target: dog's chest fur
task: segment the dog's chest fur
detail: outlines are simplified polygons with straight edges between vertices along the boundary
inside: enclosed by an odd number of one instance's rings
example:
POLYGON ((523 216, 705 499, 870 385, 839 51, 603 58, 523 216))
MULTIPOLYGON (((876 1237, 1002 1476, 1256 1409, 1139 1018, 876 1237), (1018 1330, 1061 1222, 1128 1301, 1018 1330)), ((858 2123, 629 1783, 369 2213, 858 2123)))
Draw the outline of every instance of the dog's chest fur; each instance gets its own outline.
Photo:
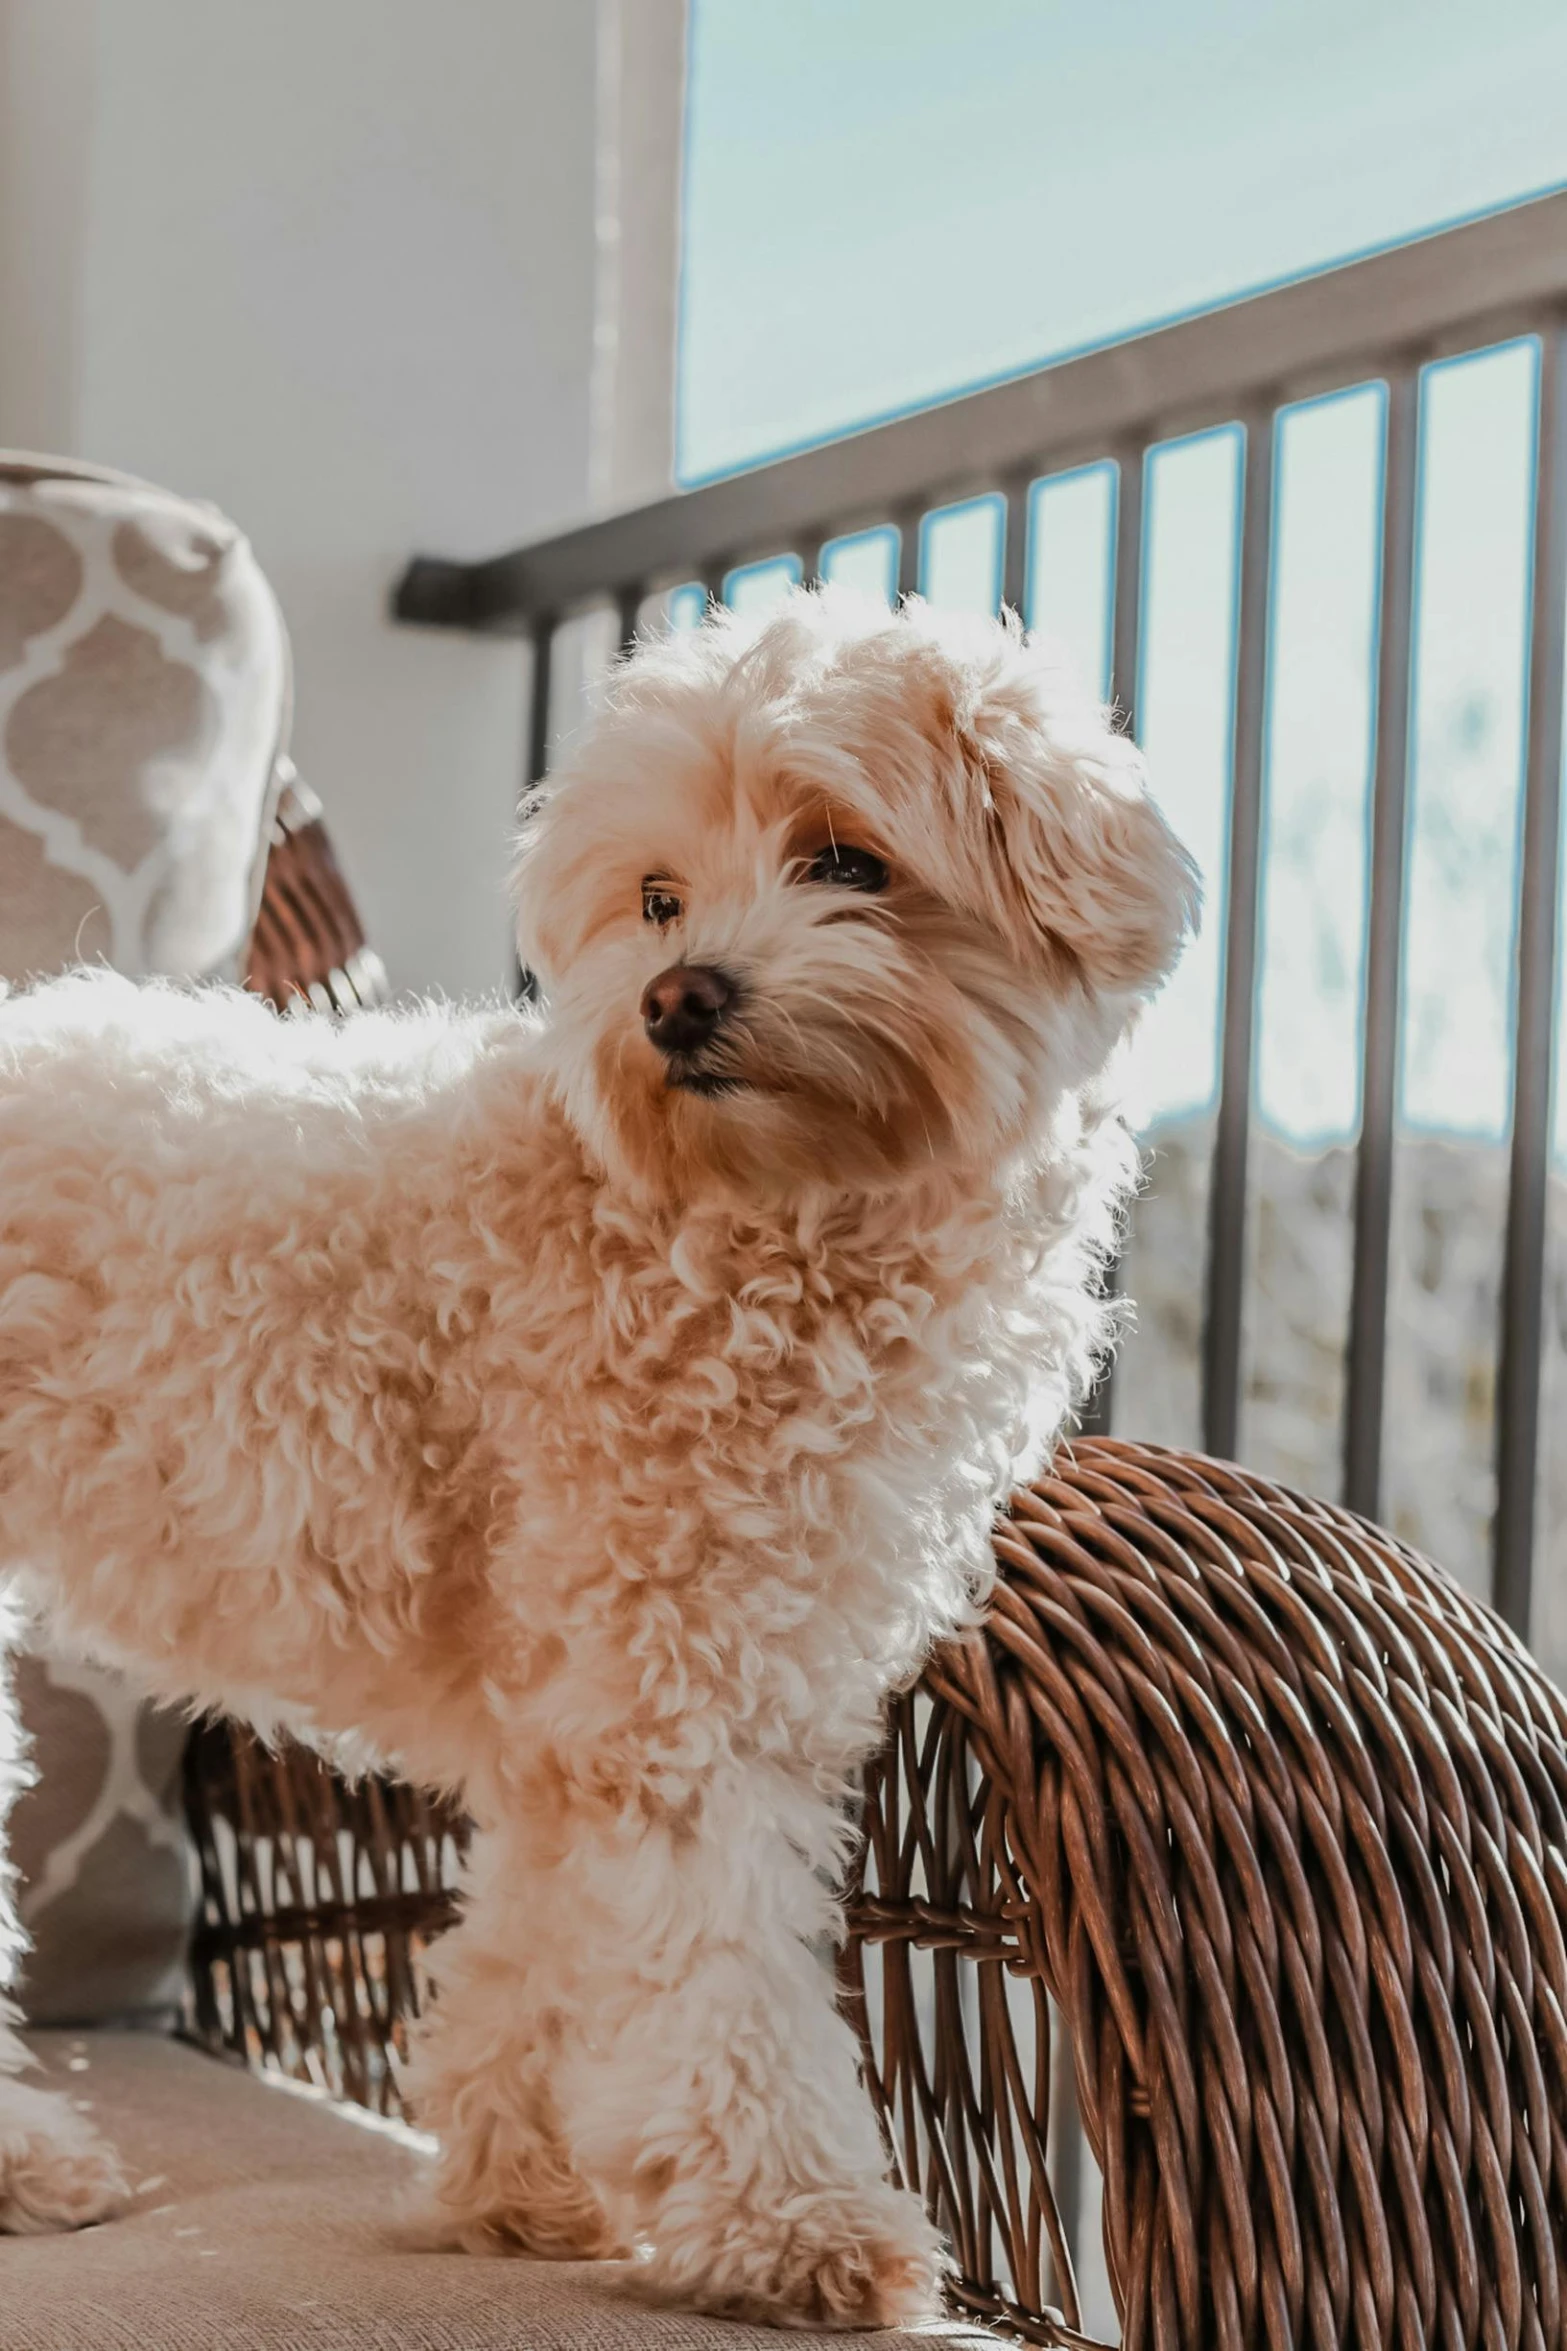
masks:
POLYGON ((605 1774, 623 1745, 676 1792, 727 1752, 776 1754, 835 1780, 874 1742, 887 1689, 911 1677, 933 1641, 965 1619, 990 1576, 989 1528, 996 1505, 1060 1424, 1093 1332, 1075 1233, 1082 1224, 1071 1169, 1034 1177, 1023 1195, 980 1203, 931 1188, 915 1200, 822 1204, 789 1217, 643 1210, 554 1158, 552 1177, 494 1211, 495 1269, 463 1384, 484 1397, 490 1461, 510 1493, 493 1562, 492 1706, 605 1774))

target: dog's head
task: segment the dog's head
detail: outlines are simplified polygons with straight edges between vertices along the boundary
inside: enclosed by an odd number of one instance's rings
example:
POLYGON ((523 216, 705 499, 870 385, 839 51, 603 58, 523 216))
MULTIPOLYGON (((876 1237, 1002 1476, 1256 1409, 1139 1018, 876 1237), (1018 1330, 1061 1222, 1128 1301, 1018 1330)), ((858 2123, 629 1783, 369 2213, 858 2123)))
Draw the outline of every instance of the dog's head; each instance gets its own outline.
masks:
POLYGON ((619 674, 603 711, 524 825, 517 870, 521 953, 547 995, 554 1066, 570 1114, 599 1156, 645 1183, 684 1194, 712 1185, 773 1191, 832 1181, 883 1189, 939 1161, 957 1171, 999 1167, 1040 1129, 1065 1091, 1093 1079, 1136 1010, 1167 974, 1196 915, 1194 869, 1146 792, 1138 751, 1015 624, 941 615, 914 601, 895 614, 828 591, 797 593, 758 630, 726 616, 638 649, 619 674))

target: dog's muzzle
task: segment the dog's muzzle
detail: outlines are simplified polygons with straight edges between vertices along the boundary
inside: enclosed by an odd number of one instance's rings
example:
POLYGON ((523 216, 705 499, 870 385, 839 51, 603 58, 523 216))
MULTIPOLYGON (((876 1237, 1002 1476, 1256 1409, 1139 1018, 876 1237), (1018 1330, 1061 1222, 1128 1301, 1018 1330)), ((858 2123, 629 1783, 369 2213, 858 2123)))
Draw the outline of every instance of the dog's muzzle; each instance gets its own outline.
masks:
POLYGON ((717 967, 676 965, 659 974, 644 991, 641 1007, 646 1033, 656 1048, 667 1056, 697 1054, 715 1038, 737 994, 733 981, 717 967))
POLYGON ((665 1058, 667 1083, 686 1091, 712 1095, 734 1090, 736 1081, 732 1074, 703 1060, 718 1039, 737 999, 737 986, 727 973, 714 966, 675 965, 658 974, 643 992, 641 1011, 647 1038, 665 1058))

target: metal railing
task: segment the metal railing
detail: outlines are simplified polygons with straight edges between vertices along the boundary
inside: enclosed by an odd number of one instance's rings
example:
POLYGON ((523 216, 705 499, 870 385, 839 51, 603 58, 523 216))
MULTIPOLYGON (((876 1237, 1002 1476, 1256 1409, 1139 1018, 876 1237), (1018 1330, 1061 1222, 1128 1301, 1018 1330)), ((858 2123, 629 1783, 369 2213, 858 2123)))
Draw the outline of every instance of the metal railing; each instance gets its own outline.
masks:
POLYGON ((1217 1127, 1212 1168, 1201 1368, 1203 1442, 1215 1454, 1235 1453, 1241 1408, 1248 1148, 1253 1114, 1260 848, 1271 622, 1276 417, 1300 399, 1380 381, 1387 385, 1361 1101, 1342 1445, 1344 1499, 1374 1517, 1381 1499, 1411 735, 1411 687, 1422 369, 1524 335, 1539 342, 1522 864, 1518 906, 1511 1151, 1499 1332, 1493 1594, 1504 1616, 1528 1633, 1534 1556, 1556 975, 1564 637, 1567 597, 1567 193, 1553 194, 695 490, 476 564, 417 557, 398 585, 393 609, 403 621, 531 637, 534 650, 528 777, 542 775, 549 740, 551 652, 560 625, 586 606, 611 607, 624 644, 650 595, 695 580, 716 596, 741 564, 792 553, 812 578, 828 541, 889 524, 898 534, 897 590, 918 587, 923 518, 980 492, 1005 499, 1001 596, 1021 608, 1029 572, 1031 496, 1038 482, 1108 459, 1117 479, 1110 690, 1133 727, 1142 617, 1143 491, 1149 452, 1192 431, 1237 423, 1245 430, 1217 1127))

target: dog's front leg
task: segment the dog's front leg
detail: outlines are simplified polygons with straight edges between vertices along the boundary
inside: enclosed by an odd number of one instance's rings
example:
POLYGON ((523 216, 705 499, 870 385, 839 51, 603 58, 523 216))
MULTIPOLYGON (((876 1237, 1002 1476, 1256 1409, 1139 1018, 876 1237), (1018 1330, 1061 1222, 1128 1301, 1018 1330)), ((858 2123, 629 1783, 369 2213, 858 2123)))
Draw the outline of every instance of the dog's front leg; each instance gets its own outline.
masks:
POLYGON ((645 2282, 662 2299, 781 2324, 847 2327, 888 2326, 930 2314, 943 2268, 939 2240, 916 2200, 889 2184, 885 2151, 820 1945, 835 1923, 832 1903, 801 1845, 831 1843, 830 1807, 762 1767, 731 1765, 691 1803, 662 1818, 650 1802, 562 1825, 563 1858, 553 1886, 533 1888, 511 1931, 570 1937, 569 1963, 560 1969, 550 2079, 553 2108, 580 2172, 652 2247, 645 2282))
MULTIPOLYGON (((8 1997, 25 1942, 8 1899, 0 1898, 0 2233, 25 2234, 76 2227, 104 2219, 122 2203, 127 2187, 115 2155, 96 2136, 82 2112, 66 2096, 15 2078, 33 2062, 14 2029, 15 2011, 8 1997)), ((10 1805, 28 1779, 23 1733, 10 1682, 8 1651, 17 1628, 15 1607, 0 1593, 0 1852, 10 1805)), ((0 1861, 0 1896, 5 1896, 5 1867, 0 1861)))
POLYGON ((416 2039, 409 2089, 416 2120, 440 2138, 441 2153, 431 2195, 412 2217, 410 2233, 425 2244, 553 2259, 606 2258, 629 2250, 596 2188, 582 2175, 561 2122, 557 2079, 564 2042, 582 2029, 580 1938, 564 1887, 559 1849, 541 1853, 538 1839, 516 1830, 504 1840, 492 1833, 477 1835, 469 1856, 464 1917, 431 1956, 437 1998, 416 2039))

